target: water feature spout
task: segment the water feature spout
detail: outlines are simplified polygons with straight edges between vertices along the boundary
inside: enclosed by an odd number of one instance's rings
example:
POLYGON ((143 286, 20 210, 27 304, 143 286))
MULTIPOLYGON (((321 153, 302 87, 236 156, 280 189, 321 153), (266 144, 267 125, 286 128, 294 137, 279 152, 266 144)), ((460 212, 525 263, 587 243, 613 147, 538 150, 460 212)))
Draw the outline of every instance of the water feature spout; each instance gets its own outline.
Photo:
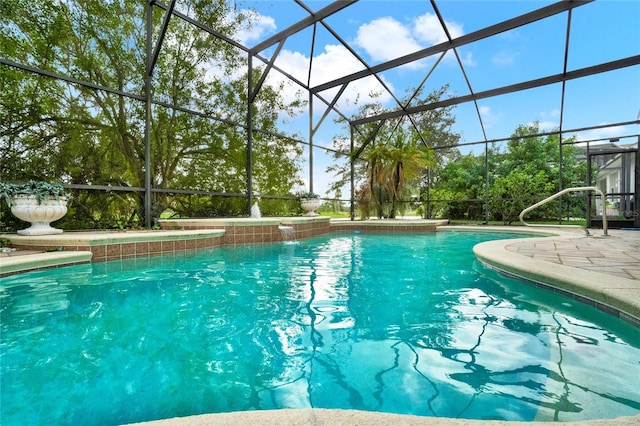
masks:
POLYGON ((261 214, 259 206, 257 201, 252 205, 251 210, 251 218, 261 218, 261 214))
POLYGON ((293 227, 289 226, 279 225, 278 228, 279 229, 282 236, 282 240, 286 242, 287 241, 296 241, 295 232, 293 227))

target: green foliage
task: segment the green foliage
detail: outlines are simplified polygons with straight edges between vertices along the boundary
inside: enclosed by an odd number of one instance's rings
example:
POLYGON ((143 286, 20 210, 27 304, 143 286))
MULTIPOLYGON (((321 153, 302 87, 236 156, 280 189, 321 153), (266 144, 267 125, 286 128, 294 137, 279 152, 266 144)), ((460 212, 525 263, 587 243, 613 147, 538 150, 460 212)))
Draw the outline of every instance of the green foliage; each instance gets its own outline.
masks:
MULTIPOLYGON (((521 210, 560 190, 560 184, 564 188, 575 182, 584 181, 586 174, 586 162, 578 162, 578 149, 571 145, 564 145, 562 155, 562 176, 560 169, 560 147, 558 135, 554 134, 544 137, 530 135, 539 133, 538 122, 525 126, 518 126, 508 143, 506 152, 495 154, 499 161, 493 166, 495 181, 490 189, 490 208, 493 216, 509 224, 516 219, 521 210)), ((549 203, 531 213, 530 218, 558 218, 558 203, 549 203)), ((575 204, 575 200, 567 196, 565 203, 575 204)))
POLYGON ((74 202, 69 208, 66 216, 59 222, 67 229, 107 229, 140 228, 142 211, 136 210, 141 201, 142 193, 133 193, 121 191, 77 191, 74 197, 74 202))
MULTIPOLYGON (((456 220, 484 220, 484 202, 488 176, 488 206, 492 217, 506 224, 516 221, 521 210, 558 191, 561 185, 565 188, 585 181, 587 162, 579 160, 581 149, 570 144, 571 140, 564 140, 562 148, 562 170, 560 166, 560 145, 558 135, 554 134, 545 137, 531 136, 540 133, 538 122, 528 125, 522 125, 517 128, 503 150, 493 145, 489 146, 487 152, 488 156, 471 154, 454 157, 433 173, 431 198, 437 200, 433 207, 436 214, 445 214, 448 218, 456 220)), ((577 198, 567 197, 562 200, 563 211, 568 216, 577 216, 584 215, 584 207, 577 198)), ((531 212, 530 218, 536 219, 547 218, 557 218, 560 206, 558 203, 550 203, 531 212)))
POLYGON ((296 195, 298 199, 315 199, 320 198, 320 195, 316 194, 312 192, 301 192, 303 193, 299 193, 296 195))
MULTIPOLYGON (((75 205, 63 219, 79 227, 140 227, 144 216, 144 196, 138 189, 146 185, 145 101, 41 76, 7 66, 0 66, 0 181, 25 181, 29 179, 131 188, 131 192, 78 191, 75 205)), ((234 47, 179 19, 171 19, 152 77, 151 142, 150 172, 153 187, 160 189, 185 189, 228 193, 229 197, 179 197, 169 192, 154 192, 152 216, 158 217, 167 209, 185 217, 200 215, 232 216, 246 214, 247 200, 234 195, 247 193, 247 95, 246 56, 234 47), (198 114, 185 113, 182 108, 194 109, 198 114)), ((7 0, 2 2, 0 41, 4 58, 140 97, 145 93, 146 57, 145 2, 105 2, 97 0, 45 1, 7 0)), ((253 105, 253 190, 264 194, 287 195, 300 183, 299 173, 302 148, 290 139, 274 137, 279 122, 302 104, 298 100, 287 104, 280 95, 282 87, 263 85, 253 105)), ((242 26, 250 25, 249 16, 230 13, 238 10, 233 2, 203 2, 187 0, 180 5, 191 16, 225 34, 234 34, 242 26)), ((158 32, 164 11, 154 6, 154 40, 158 40, 158 32)), ((256 82, 262 70, 256 67, 253 78, 256 82)))
MULTIPOLYGON (((352 161, 343 163, 337 162, 327 168, 327 172, 332 173, 335 177, 330 190, 336 191, 348 184, 351 178, 351 162, 354 166, 355 185, 360 188, 355 195, 361 216, 368 217, 374 210, 377 217, 395 217, 406 209, 404 205, 407 198, 424 186, 424 181, 428 168, 436 165, 449 150, 443 148, 438 155, 432 147, 458 143, 459 135, 451 132, 450 127, 454 120, 451 114, 451 108, 443 108, 436 110, 429 110, 416 114, 410 121, 405 117, 382 124, 370 123, 359 127, 354 135, 354 151, 351 153, 350 142, 343 138, 335 138, 334 147, 337 151, 334 157, 338 159, 347 154, 352 161)), ((375 103, 362 106, 357 116, 366 117, 384 112, 382 105, 375 103)), ((437 102, 446 92, 446 86, 424 97, 418 104, 437 102)), ((420 91, 418 99, 425 95, 420 91)))
POLYGON ((432 217, 480 220, 484 217, 484 205, 480 200, 484 199, 485 189, 485 161, 483 156, 476 156, 470 154, 462 156, 455 156, 443 166, 434 171, 432 182, 431 199, 436 200, 432 208, 432 217))
POLYGON ((246 209, 246 198, 242 197, 206 196, 202 195, 175 195, 172 200, 172 208, 177 217, 190 217, 195 218, 233 216, 238 216, 243 214, 246 209))
POLYGON ((489 191, 489 203, 491 212, 496 219, 502 220, 504 224, 510 224, 517 219, 521 211, 543 198, 553 194, 553 183, 548 182, 548 177, 544 171, 540 171, 534 175, 518 170, 513 170, 506 176, 498 176, 489 191))
POLYGON ((71 194, 64 188, 62 184, 30 180, 30 181, 23 183, 0 182, 0 200, 4 200, 8 207, 12 207, 12 198, 18 196, 34 196, 39 205, 43 201, 52 197, 57 200, 65 197, 68 202, 72 198, 71 194))
MULTIPOLYGON (((461 136, 451 131, 451 126, 455 121, 451 107, 423 111, 412 116, 410 121, 406 117, 390 121, 378 126, 379 123, 369 123, 358 127, 354 133, 354 152, 351 152, 350 140, 341 136, 334 138, 335 158, 336 162, 327 168, 327 172, 335 176, 329 191, 337 191, 349 184, 351 177, 351 162, 354 167, 355 187, 359 188, 355 195, 361 215, 366 218, 374 211, 378 217, 394 217, 403 210, 404 200, 426 186, 427 169, 445 161, 446 156, 457 151, 453 148, 461 136), (346 157, 352 161, 341 162, 346 157), (366 144, 365 148, 359 153, 360 148, 366 144), (443 149, 434 150, 435 146, 443 149)), ((446 95, 449 87, 445 86, 426 95, 422 87, 415 98, 406 98, 406 103, 413 102, 417 105, 428 104, 436 102, 446 95)), ((361 105, 355 118, 362 118, 386 112, 380 103, 361 105)))
POLYGON ((5 238, 0 238, 0 248, 11 248, 11 242, 9 239, 5 238))

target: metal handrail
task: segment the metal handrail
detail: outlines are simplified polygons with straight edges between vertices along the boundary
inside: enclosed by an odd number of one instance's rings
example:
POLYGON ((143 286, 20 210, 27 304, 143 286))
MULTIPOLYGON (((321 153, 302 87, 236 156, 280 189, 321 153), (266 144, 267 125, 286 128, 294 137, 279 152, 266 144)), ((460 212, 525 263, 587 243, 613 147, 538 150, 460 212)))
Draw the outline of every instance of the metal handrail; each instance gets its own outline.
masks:
MULTIPOLYGON (((608 236, 608 227, 606 211, 606 203, 605 194, 599 188, 592 186, 587 187, 578 187, 566 188, 551 196, 546 198, 539 202, 525 209, 521 212, 519 216, 519 220, 526 226, 546 226, 544 225, 538 225, 528 224, 524 219, 525 214, 534 209, 542 205, 559 197, 568 192, 594 191, 600 195, 602 199, 603 203, 603 212, 602 216, 603 220, 603 226, 604 236, 608 236)), ((585 230, 589 235, 589 233, 585 226, 585 230)))

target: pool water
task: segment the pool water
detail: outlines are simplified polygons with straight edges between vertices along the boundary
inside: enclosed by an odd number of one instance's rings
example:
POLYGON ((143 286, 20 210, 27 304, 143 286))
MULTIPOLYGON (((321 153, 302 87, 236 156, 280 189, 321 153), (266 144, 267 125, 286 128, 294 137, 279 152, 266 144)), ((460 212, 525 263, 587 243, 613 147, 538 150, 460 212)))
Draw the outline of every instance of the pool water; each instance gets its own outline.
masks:
POLYGON ((58 424, 109 425, 205 413, 286 408, 337 408, 474 419, 569 421, 640 414, 640 339, 638 329, 605 313, 528 284, 499 275, 477 263, 471 249, 476 243, 515 235, 448 231, 415 236, 339 234, 299 242, 236 248, 225 247, 195 254, 83 265, 0 278, 1 352, 1 424, 58 424))

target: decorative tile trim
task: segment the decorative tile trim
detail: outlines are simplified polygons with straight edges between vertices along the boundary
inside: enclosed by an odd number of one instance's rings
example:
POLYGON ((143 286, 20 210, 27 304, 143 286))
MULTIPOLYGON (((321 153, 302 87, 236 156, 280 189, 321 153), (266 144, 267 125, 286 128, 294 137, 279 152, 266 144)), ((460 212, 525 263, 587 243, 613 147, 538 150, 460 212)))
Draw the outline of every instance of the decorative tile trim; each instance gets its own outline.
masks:
POLYGON ((484 264, 486 265, 501 275, 519 280, 552 293, 561 295, 580 303, 595 308, 616 318, 620 319, 637 327, 640 328, 640 318, 637 318, 626 313, 621 310, 576 293, 571 292, 554 286, 537 281, 515 274, 490 266, 492 265, 484 264))

